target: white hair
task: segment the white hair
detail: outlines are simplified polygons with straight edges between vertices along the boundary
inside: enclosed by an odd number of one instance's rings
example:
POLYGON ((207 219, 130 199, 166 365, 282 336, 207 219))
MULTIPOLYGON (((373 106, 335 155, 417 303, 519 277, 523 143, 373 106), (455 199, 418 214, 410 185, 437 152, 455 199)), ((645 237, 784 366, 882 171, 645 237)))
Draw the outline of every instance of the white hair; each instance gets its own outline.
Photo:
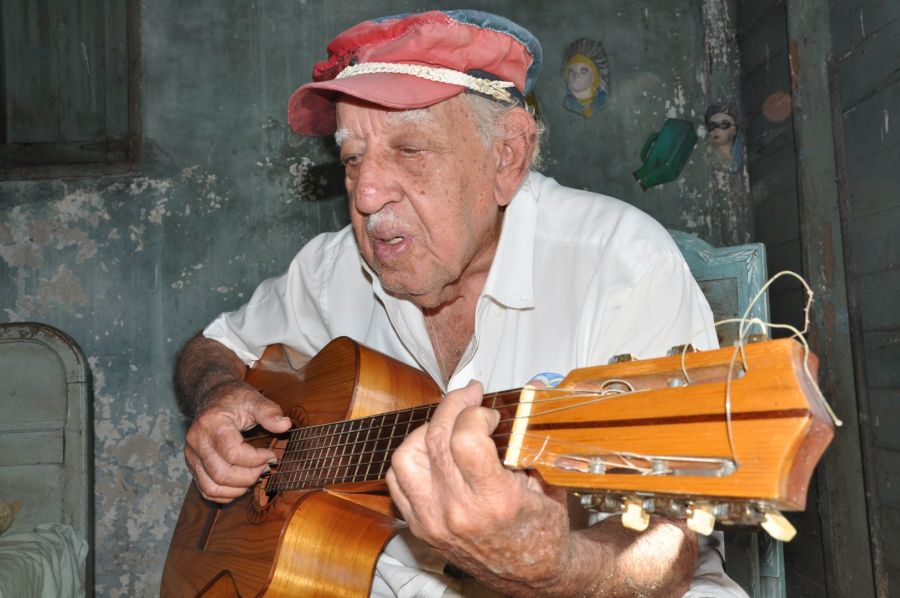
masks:
MULTIPOLYGON (((473 120, 480 137, 485 147, 490 147, 493 142, 499 139, 505 139, 517 134, 517 132, 507 130, 503 116, 510 111, 522 107, 518 104, 511 102, 501 102, 476 94, 467 93, 456 97, 462 97, 469 107, 469 113, 473 120)), ((433 122, 432 114, 428 108, 421 108, 388 113, 388 119, 423 125, 429 124, 433 122)), ((526 108, 529 115, 535 122, 536 128, 532 154, 529 166, 533 169, 539 168, 541 160, 540 149, 545 132, 545 128, 540 120, 536 119, 534 113, 530 108, 526 108)), ((338 129, 334 134, 336 145, 340 148, 346 139, 352 135, 348 129, 338 129)))
MULTIPOLYGON (((476 94, 467 93, 463 95, 469 106, 471 115, 486 148, 499 139, 506 139, 519 133, 515 131, 510 131, 506 128, 503 116, 510 111, 522 107, 516 103, 501 102, 476 94)), ((536 118, 530 107, 525 108, 529 115, 535 122, 535 136, 533 142, 532 154, 529 166, 533 169, 539 169, 541 160, 540 153, 541 143, 546 132, 542 122, 536 118)))

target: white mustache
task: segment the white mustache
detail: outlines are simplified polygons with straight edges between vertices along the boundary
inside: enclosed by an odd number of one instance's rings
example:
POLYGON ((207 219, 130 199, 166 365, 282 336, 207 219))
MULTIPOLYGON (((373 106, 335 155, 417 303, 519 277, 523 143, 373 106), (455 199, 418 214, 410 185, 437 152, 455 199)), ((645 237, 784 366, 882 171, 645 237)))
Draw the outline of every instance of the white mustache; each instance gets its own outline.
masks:
POLYGON ((370 233, 379 227, 394 228, 405 228, 405 222, 397 215, 393 212, 384 212, 380 211, 365 217, 365 223, 366 231, 370 233))

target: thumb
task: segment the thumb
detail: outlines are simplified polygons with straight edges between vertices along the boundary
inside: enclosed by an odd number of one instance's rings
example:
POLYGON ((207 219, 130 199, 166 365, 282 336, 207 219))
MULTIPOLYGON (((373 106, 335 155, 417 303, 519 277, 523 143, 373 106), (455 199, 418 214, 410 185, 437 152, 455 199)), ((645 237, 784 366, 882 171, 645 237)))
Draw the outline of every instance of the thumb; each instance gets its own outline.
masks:
POLYGON ((484 392, 483 385, 479 381, 472 379, 466 386, 459 390, 459 397, 466 406, 480 406, 484 399, 484 392))
POLYGON ((247 406, 251 419, 270 432, 275 433, 279 433, 287 431, 291 428, 291 422, 289 418, 284 415, 280 406, 274 402, 266 398, 258 394, 247 406))

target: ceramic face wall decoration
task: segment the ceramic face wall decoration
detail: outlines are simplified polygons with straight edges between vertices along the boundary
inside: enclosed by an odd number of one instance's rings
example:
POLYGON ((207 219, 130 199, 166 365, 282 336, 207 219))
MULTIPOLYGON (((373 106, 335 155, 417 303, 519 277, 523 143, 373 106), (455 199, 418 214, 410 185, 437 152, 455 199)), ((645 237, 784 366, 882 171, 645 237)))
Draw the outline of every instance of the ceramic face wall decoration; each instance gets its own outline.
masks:
POLYGON ((705 123, 708 141, 710 145, 713 164, 721 169, 736 173, 742 169, 743 145, 739 131, 736 110, 729 103, 712 103, 705 112, 705 123))
POLYGON ((564 104, 567 109, 588 118, 592 117, 594 112, 606 106, 610 91, 609 63, 604 49, 600 41, 581 38, 569 44, 564 53, 562 71, 567 89, 564 104))

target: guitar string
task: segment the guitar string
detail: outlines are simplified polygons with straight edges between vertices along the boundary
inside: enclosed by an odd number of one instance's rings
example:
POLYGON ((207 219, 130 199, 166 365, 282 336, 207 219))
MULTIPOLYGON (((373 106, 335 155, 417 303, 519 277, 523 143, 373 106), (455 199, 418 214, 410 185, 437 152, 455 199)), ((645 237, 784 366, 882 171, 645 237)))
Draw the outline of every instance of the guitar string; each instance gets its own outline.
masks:
MULTIPOLYGON (((566 455, 546 450, 550 437, 544 437, 544 442, 530 462, 521 465, 527 468, 537 462, 545 453, 551 457, 562 457, 571 463, 582 463, 581 467, 567 466, 563 463, 562 468, 585 473, 598 473, 590 471, 590 467, 600 464, 618 469, 631 470, 644 476, 653 475, 663 475, 668 472, 654 470, 651 463, 655 460, 668 460, 682 463, 682 469, 691 463, 695 464, 702 463, 717 465, 721 468, 726 465, 726 459, 682 456, 663 456, 621 451, 609 451, 605 454, 584 457, 570 454, 566 455), (645 461, 648 465, 640 465, 637 461, 645 461)), ((309 473, 308 469, 289 472, 281 479, 270 481, 274 490, 304 489, 312 487, 317 488, 333 484, 378 480, 383 479, 385 467, 390 461, 388 455, 393 449, 386 448, 367 453, 371 455, 378 453, 386 453, 381 460, 370 459, 366 467, 378 466, 378 473, 373 477, 367 473, 340 473, 360 465, 356 463, 342 463, 314 468, 318 476, 307 479, 293 479, 290 474, 309 473), (336 472, 331 475, 321 475, 332 470, 336 472)), ((326 455, 312 460, 333 459, 334 457, 326 455)), ((390 439, 401 440, 406 436, 401 434, 390 439)), ((509 447, 499 447, 498 456, 509 447)), ((526 435, 527 437, 540 439, 539 435, 526 435)), ((564 445, 575 443, 559 442, 564 445)), ((342 455, 341 458, 355 455, 342 455)), ((502 434, 498 436, 509 436, 509 434, 502 434)))
MULTIPOLYGON (((379 467, 379 476, 383 471, 383 466, 389 462, 388 456, 395 448, 393 441, 405 439, 413 425, 427 422, 431 411, 437 406, 431 405, 365 418, 370 422, 382 419, 378 425, 329 431, 328 428, 341 427, 349 422, 338 422, 294 430, 302 432, 316 428, 325 434, 303 436, 292 439, 296 446, 291 450, 286 448, 280 467, 273 475, 273 480, 280 481, 300 473, 311 479, 297 480, 291 479, 287 482, 315 482, 325 472, 356 467, 354 475, 332 476, 326 479, 332 483, 348 477, 359 478, 358 469, 363 464, 368 470, 361 476, 366 477, 371 467, 379 467), (364 455, 372 456, 367 463, 334 463, 335 460, 351 459, 364 455), (314 446, 298 446, 304 442, 323 441, 327 443, 333 439, 338 439, 338 443, 322 444, 314 446), (377 463, 372 455, 385 452, 385 458, 377 463), (374 429, 378 431, 376 436, 359 439, 361 433, 371 434, 374 429), (380 432, 387 428, 392 428, 391 436, 381 437, 380 432), (407 431, 396 435, 396 427, 406 425, 407 431), (341 450, 348 447, 360 448, 359 453, 352 449, 349 453, 341 450), (400 413, 410 414, 409 420, 400 420, 400 413), (393 422, 384 421, 393 415, 393 422), (424 418, 414 419, 416 415, 424 415, 424 418), (315 467, 305 467, 311 463, 316 463, 315 467), (331 461, 327 464, 318 463, 322 461, 331 461)), ((568 393, 562 396, 532 401, 531 405, 587 397, 592 399, 575 404, 548 410, 531 416, 536 418, 548 414, 578 408, 631 393, 618 389, 608 388, 600 392, 557 390, 568 393)), ((611 383, 624 383, 635 392, 629 383, 619 380, 609 380, 604 385, 611 383)), ((514 416, 500 421, 508 423, 524 416, 514 416)), ((497 439, 509 436, 509 432, 492 435, 497 439)), ((622 459, 626 452, 610 452, 622 459)), ((519 403, 508 403, 503 408, 517 407, 519 403)), ((494 395, 494 405, 501 395, 509 392, 494 395)), ((351 422, 362 422, 366 420, 351 420, 351 422)), ((509 447, 500 447, 502 451, 509 447)))
MULTIPOLYGON (((359 427, 347 426, 347 422, 339 422, 295 430, 289 443, 295 446, 286 448, 281 464, 269 483, 277 484, 287 477, 287 485, 296 482, 313 483, 327 473, 355 467, 352 478, 368 477, 368 472, 374 467, 378 468, 379 476, 383 474, 384 465, 388 462, 388 455, 396 448, 395 441, 404 439, 412 426, 427 422, 436 406, 432 405, 371 417, 364 420, 350 420, 359 427), (371 455, 368 463, 346 463, 342 462, 366 454, 371 455), (376 462, 374 456, 377 453, 384 453, 384 460, 376 462), (391 434, 385 438, 381 436, 382 431, 391 428, 391 434), (407 431, 396 435, 396 428, 405 426, 407 431), (361 449, 348 452, 342 449, 348 446, 361 449), (359 467, 364 465, 367 470, 359 475, 359 467), (296 480, 296 475, 304 475, 304 480, 296 480), (313 446, 304 446, 303 443, 313 443, 313 446), (311 463, 315 463, 315 467, 306 467, 311 463), (364 432, 367 437, 359 439, 364 432), (373 424, 366 427, 366 423, 373 424), (331 441, 337 439, 337 443, 331 441)), ((508 391, 504 393, 497 393, 492 397, 492 405, 496 407, 497 401, 513 392, 508 391)), ((502 405, 507 409, 517 407, 518 403, 502 405)), ((349 477, 333 475, 327 480, 349 477)), ((585 394, 580 392, 569 396, 581 396, 585 394)), ((495 438, 502 438, 505 434, 496 434, 495 438)), ((550 400, 560 400, 566 397, 558 397, 550 400)))

